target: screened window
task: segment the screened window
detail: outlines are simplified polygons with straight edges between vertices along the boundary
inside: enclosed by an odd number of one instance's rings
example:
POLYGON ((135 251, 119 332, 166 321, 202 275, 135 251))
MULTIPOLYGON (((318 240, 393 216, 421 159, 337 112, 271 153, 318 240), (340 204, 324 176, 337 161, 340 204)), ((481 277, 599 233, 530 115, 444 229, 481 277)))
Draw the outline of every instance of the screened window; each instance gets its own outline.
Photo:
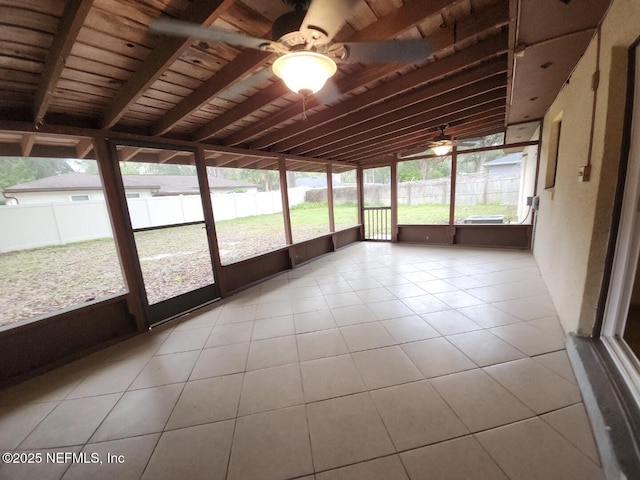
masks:
POLYGON ((327 196, 327 172, 305 171, 291 171, 292 168, 304 168, 303 166, 297 167, 297 162, 291 165, 287 165, 287 175, 289 207, 290 211, 292 235, 294 243, 300 242, 321 236, 329 233, 329 214, 327 196))
POLYGON ((398 162, 398 224, 448 224, 450 213, 451 179, 451 156, 398 162))
POLYGON ((337 173, 335 171, 332 175, 333 189, 334 222, 336 231, 358 225, 358 207, 356 177, 356 169, 351 169, 337 173))

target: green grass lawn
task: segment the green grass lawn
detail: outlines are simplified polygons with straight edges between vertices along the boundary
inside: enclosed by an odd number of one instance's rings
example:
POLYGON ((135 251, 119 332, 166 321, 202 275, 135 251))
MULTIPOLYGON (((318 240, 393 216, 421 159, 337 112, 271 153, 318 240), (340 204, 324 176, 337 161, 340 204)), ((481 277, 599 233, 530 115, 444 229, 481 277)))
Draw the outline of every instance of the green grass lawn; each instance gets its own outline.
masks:
MULTIPOLYGON (((0 298, 0 309, 3 313, 0 324, 16 321, 122 291, 124 286, 113 238, 102 239, 0 254, 0 273, 3 279, 3 294, 0 298)), ((193 277, 194 282, 204 275, 196 266, 204 266, 209 258, 202 224, 136 234, 145 273, 145 282, 159 298, 165 298, 185 289, 193 277)), ((278 213, 216 222, 216 232, 222 263, 226 264, 285 246, 284 223, 282 214, 278 213)), ((307 203, 290 210, 294 243, 329 233, 328 208, 326 203, 307 203)), ((400 224, 448 224, 449 205, 425 205, 415 206, 399 205, 398 219, 400 224)), ((515 206, 487 205, 459 206, 456 211, 456 222, 462 222, 467 216, 499 214, 516 221, 515 206)), ((335 205, 334 216, 337 230, 357 225, 357 208, 353 205, 335 205)))

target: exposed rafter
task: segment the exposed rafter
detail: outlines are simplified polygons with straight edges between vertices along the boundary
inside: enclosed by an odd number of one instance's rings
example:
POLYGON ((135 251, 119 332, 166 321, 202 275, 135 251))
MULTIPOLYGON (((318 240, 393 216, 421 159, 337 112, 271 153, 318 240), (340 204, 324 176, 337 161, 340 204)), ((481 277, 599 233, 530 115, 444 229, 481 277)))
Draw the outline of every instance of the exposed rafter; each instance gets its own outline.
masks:
MULTIPOLYGON (((140 98, 143 94, 182 54, 192 42, 189 38, 182 38, 163 35, 155 48, 137 71, 125 84, 120 90, 118 95, 110 104, 101 121, 102 128, 111 128, 124 114, 128 108, 140 98)), ((228 8, 232 5, 233 0, 194 0, 181 19, 187 21, 208 25, 212 23, 228 8)))

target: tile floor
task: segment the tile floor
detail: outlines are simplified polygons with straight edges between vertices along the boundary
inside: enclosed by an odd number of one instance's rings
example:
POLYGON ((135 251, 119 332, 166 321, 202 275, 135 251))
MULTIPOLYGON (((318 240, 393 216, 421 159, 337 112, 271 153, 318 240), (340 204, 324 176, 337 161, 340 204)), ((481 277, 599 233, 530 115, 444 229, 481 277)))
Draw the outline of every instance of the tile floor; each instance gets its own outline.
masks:
POLYGON ((107 349, 0 393, 0 450, 42 455, 41 463, 0 465, 0 479, 226 479, 230 480, 313 479, 417 480, 422 479, 538 479, 545 480, 602 479, 603 475, 579 392, 565 352, 563 336, 551 301, 531 254, 519 251, 359 243, 281 275, 203 311, 107 349))

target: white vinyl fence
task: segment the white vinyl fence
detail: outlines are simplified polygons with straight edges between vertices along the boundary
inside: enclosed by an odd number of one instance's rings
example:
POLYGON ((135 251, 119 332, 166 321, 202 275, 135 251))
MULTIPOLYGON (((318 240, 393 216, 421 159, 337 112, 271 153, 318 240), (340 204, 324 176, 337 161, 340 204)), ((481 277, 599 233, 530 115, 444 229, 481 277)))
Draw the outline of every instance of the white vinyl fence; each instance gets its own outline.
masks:
MULTIPOLYGON (((106 206, 103 201, 80 202, 0 206, 0 253, 90 240, 112 236, 111 226, 106 206)), ((133 228, 142 228, 198 221, 203 220, 203 214, 200 197, 194 195, 178 196, 154 197, 127 200, 133 228)), ((258 215, 277 213, 283 211, 280 190, 269 192, 237 193, 212 195, 214 218, 218 221, 258 215)), ((306 187, 297 187, 288 190, 290 204, 294 206, 305 201, 306 187)))

